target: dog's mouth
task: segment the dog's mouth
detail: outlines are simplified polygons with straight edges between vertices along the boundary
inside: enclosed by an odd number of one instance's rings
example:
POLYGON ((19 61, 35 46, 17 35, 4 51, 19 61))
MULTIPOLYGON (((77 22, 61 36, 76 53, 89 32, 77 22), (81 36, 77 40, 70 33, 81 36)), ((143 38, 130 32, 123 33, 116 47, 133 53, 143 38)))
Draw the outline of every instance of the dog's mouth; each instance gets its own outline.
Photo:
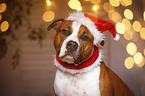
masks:
POLYGON ((73 53, 65 52, 67 53, 63 56, 59 57, 60 60, 65 63, 71 65, 75 65, 83 63, 82 62, 82 60, 81 55, 71 54, 73 53))

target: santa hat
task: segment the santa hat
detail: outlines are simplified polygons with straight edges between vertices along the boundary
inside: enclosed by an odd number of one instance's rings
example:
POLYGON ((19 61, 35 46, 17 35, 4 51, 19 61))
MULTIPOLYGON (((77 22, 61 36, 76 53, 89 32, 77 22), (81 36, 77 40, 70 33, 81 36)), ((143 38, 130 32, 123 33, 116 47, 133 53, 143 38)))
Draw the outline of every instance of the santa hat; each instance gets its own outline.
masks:
POLYGON ((68 18, 65 19, 68 20, 74 20, 82 24, 87 27, 94 37, 95 39, 94 43, 98 43, 104 39, 104 35, 102 33, 107 30, 109 30, 112 35, 114 38, 114 40, 119 40, 119 38, 120 38, 118 34, 116 34, 115 28, 114 24, 108 21, 106 21, 102 19, 88 15, 88 14, 80 12, 75 12, 70 14, 69 14, 68 18))

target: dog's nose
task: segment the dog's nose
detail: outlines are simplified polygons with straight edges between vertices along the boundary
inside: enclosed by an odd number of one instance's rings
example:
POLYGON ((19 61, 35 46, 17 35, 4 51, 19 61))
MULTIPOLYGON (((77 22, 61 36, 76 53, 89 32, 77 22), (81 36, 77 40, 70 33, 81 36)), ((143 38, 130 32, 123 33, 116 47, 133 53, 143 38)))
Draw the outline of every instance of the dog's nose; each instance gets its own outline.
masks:
POLYGON ((78 47, 78 46, 77 42, 73 41, 69 41, 67 44, 67 46, 66 46, 68 51, 75 51, 78 47))

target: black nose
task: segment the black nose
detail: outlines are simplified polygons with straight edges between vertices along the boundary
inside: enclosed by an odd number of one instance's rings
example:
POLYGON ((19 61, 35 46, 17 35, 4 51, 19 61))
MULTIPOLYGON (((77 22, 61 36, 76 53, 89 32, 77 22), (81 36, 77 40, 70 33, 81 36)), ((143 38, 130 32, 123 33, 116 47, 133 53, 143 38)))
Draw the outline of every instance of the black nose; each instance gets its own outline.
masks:
POLYGON ((66 46, 68 51, 75 51, 78 47, 78 46, 77 42, 73 41, 69 41, 67 44, 67 46, 66 46))

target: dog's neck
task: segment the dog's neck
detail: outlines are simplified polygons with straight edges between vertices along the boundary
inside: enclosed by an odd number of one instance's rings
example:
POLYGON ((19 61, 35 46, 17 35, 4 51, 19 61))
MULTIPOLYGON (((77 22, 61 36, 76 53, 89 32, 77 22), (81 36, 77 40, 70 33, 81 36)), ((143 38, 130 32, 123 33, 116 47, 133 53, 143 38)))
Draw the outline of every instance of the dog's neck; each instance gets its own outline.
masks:
POLYGON ((68 72, 72 74, 80 73, 85 72, 89 70, 92 70, 93 68, 99 66, 102 61, 102 50, 98 50, 97 46, 96 48, 95 46, 93 54, 88 60, 81 64, 68 64, 64 62, 63 62, 59 59, 57 54, 56 53, 56 57, 54 61, 56 66, 58 67, 58 69, 68 72))

